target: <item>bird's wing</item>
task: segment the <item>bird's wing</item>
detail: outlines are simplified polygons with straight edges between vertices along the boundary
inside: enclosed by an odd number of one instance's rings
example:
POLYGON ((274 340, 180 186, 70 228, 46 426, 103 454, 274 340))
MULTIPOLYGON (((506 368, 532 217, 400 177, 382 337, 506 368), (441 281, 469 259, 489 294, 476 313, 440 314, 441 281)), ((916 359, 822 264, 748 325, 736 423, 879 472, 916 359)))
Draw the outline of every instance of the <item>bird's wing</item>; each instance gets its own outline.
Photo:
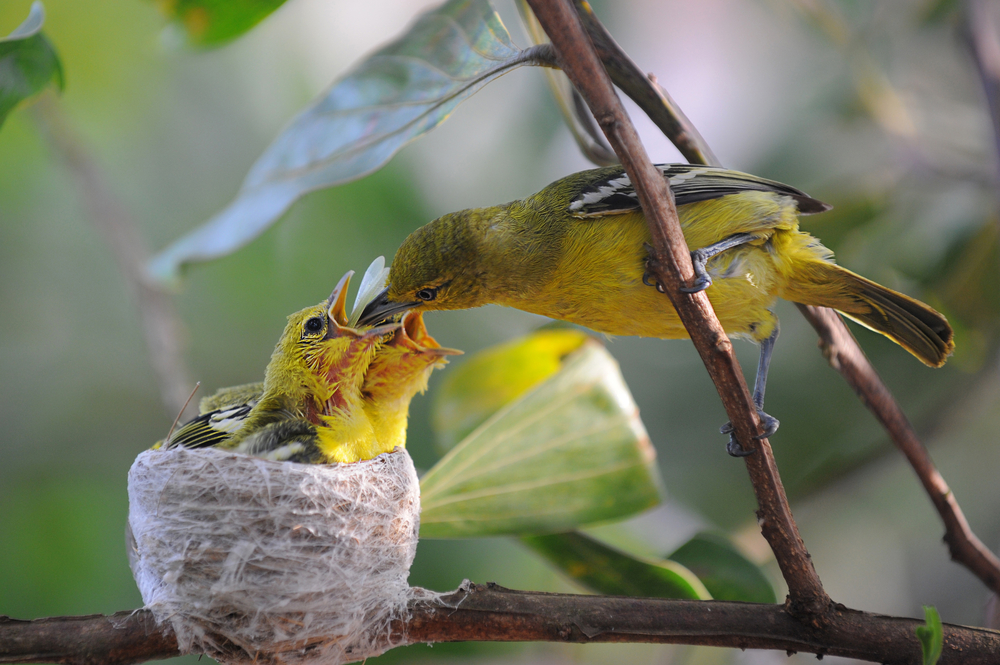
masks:
POLYGON ((164 448, 180 446, 191 448, 197 448, 215 446, 228 440, 243 424, 253 407, 257 403, 257 399, 253 399, 246 402, 203 413, 186 423, 173 433, 164 448))
POLYGON ((327 461, 318 447, 316 426, 309 421, 299 418, 290 418, 267 424, 244 439, 235 449, 239 452, 275 461, 288 461, 302 463, 323 463, 327 461))
MULTIPOLYGON (((788 196, 797 202, 799 214, 813 214, 830 209, 829 205, 812 198, 794 187, 741 172, 719 168, 687 164, 662 164, 657 166, 669 183, 677 205, 681 205, 719 198, 744 191, 766 191, 788 196)), ((628 175, 621 170, 612 171, 602 170, 600 178, 583 186, 569 203, 569 212, 576 217, 586 218, 620 214, 636 210, 640 207, 635 190, 628 175)))

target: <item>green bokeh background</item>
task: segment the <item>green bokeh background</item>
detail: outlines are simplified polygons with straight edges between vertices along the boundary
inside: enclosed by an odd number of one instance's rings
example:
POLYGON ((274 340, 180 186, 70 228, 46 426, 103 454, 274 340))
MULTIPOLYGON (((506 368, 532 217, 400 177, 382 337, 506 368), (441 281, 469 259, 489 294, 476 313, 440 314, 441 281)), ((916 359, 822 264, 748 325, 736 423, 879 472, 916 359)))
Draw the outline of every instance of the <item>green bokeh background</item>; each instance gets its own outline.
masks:
MULTIPOLYGON (((215 213, 232 197, 253 160, 294 113, 353 62, 402 30, 420 8, 417 3, 292 0, 242 39, 214 51, 188 50, 151 1, 139 0, 47 0, 45 32, 63 58, 67 88, 59 98, 49 92, 11 114, 0 134, 0 613, 19 618, 118 611, 141 605, 124 556, 125 476, 134 456, 166 433, 175 414, 165 409, 143 338, 138 311, 108 245, 96 232, 69 171, 41 130, 41 104, 56 108, 155 251, 215 213)), ((883 3, 714 0, 695 3, 638 1, 595 5, 624 48, 671 92, 728 166, 789 182, 836 206, 834 212, 802 220, 850 269, 933 303, 956 324, 958 351, 945 370, 930 370, 874 333, 856 329, 859 340, 917 427, 980 537, 990 548, 1000 546, 1000 386, 996 370, 1000 264, 997 258, 997 161, 988 112, 958 15, 925 23, 929 2, 914 0, 883 3)), ((307 196, 275 227, 237 255, 191 269, 177 298, 187 365, 204 390, 259 379, 287 314, 322 298, 347 269, 362 271, 377 254, 390 256, 408 232, 443 212, 525 196, 560 176, 588 166, 573 148, 538 71, 521 70, 503 78, 462 106, 434 133, 403 150, 387 168, 356 183, 307 196)), ((949 561, 939 522, 914 477, 843 381, 816 351, 814 334, 792 306, 780 303, 782 330, 768 388, 768 410, 783 422, 772 444, 804 538, 832 598, 854 608, 920 617, 922 604, 936 605, 944 621, 982 625, 987 592, 973 576, 949 561)), ((594 533, 644 554, 664 555, 705 526, 727 530, 780 580, 754 522, 752 493, 743 465, 725 456, 717 427, 727 418, 690 343, 622 338, 607 342, 621 364, 658 452, 671 503, 626 524, 598 527, 594 533)), ((410 582, 444 591, 468 578, 527 589, 571 590, 569 585, 513 540, 422 541, 410 582)), ((480 644, 399 649, 378 660, 515 660, 522 662, 786 663, 785 655, 635 645, 593 646, 480 644)), ((541 317, 493 307, 427 316, 430 331, 445 345, 473 352, 543 324, 541 317)), ((414 401, 409 446, 419 468, 429 468, 438 457, 431 442, 428 395, 414 401)), ((0 34, 7 34, 27 16, 30 0, 6 0, 0 4, 0 34)), ((655 160, 674 161, 678 155, 646 122, 638 123, 655 160)), ((511 6, 498 5, 518 44, 524 44, 511 6)), ((753 346, 737 342, 741 362, 750 372, 757 360, 753 346)))

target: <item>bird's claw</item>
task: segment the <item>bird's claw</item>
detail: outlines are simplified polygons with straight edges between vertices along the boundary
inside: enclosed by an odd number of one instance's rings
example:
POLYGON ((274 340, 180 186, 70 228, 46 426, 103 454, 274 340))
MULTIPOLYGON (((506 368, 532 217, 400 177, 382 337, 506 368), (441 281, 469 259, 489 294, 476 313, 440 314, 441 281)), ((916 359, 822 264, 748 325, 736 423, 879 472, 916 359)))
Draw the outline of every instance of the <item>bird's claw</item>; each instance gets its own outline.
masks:
POLYGON ((654 270, 660 266, 655 256, 655 250, 649 243, 644 243, 644 247, 647 252, 647 257, 645 261, 645 270, 642 277, 643 284, 647 286, 652 286, 656 288, 659 293, 667 293, 664 285, 657 280, 653 274, 654 270))
MULTIPOLYGON (((739 443, 735 436, 735 429, 731 422, 727 422, 720 429, 720 434, 730 434, 730 439, 726 447, 728 454, 735 457, 743 457, 754 453, 753 449, 747 450, 739 443)), ((779 420, 759 409, 756 409, 762 430, 762 433, 753 437, 754 440, 760 440, 771 437, 778 429, 780 424, 779 420)))
POLYGON ((758 415, 763 432, 760 434, 755 436, 754 439, 757 440, 768 438, 777 432, 781 421, 758 409, 758 415))
POLYGON ((726 447, 727 452, 730 456, 737 457, 745 457, 754 453, 756 449, 745 449, 738 441, 733 433, 730 433, 730 439, 726 447))
POLYGON ((681 291, 687 293, 696 293, 704 290, 711 286, 713 281, 706 269, 707 262, 711 257, 701 250, 695 250, 691 252, 691 258, 695 275, 693 280, 690 286, 685 286, 680 288, 681 291))
POLYGON ((711 278, 707 273, 703 271, 700 274, 696 263, 696 274, 691 286, 682 286, 679 290, 685 293, 696 293, 704 290, 711 286, 713 282, 711 278))

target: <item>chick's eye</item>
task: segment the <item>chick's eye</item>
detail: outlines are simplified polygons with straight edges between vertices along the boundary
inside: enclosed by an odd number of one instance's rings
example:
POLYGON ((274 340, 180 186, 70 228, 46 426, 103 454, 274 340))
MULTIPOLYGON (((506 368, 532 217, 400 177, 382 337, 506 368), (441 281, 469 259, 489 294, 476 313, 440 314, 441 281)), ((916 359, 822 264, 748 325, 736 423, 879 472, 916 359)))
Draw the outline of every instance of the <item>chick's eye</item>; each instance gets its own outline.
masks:
POLYGON ((416 292, 416 297, 423 301, 431 301, 436 298, 438 289, 434 288, 425 288, 416 292))
POLYGON ((305 331, 311 333, 316 333, 320 332, 323 328, 323 322, 321 318, 317 317, 312 317, 305 322, 304 327, 305 331))

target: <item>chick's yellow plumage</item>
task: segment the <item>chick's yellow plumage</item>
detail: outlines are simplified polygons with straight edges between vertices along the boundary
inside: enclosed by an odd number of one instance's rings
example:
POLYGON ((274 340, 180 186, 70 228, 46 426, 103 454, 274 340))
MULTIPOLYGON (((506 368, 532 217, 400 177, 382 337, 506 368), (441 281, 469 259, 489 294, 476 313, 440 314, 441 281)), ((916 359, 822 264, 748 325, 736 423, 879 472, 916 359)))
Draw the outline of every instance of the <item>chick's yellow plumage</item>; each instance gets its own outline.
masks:
MULTIPOLYGON (((313 463, 356 462, 405 446, 409 404, 414 396, 425 389, 432 369, 445 365, 447 356, 461 352, 442 348, 427 332, 420 312, 407 312, 400 322, 377 327, 360 326, 346 315, 346 293, 351 273, 347 273, 328 300, 291 315, 266 370, 265 381, 227 388, 201 400, 200 415, 172 434, 166 446, 204 447, 215 446, 275 460, 313 463)), ((355 307, 356 313, 384 285, 384 261, 379 257, 365 275, 355 307)))
POLYGON ((362 389, 365 400, 365 411, 375 428, 375 438, 390 450, 395 446, 405 447, 409 405, 414 396, 425 391, 431 371, 446 364, 446 356, 461 354, 458 350, 442 348, 426 330, 421 312, 405 312, 400 326, 393 334, 392 338, 381 347, 369 366, 362 389))
POLYGON ((192 447, 214 446, 270 459, 311 463, 352 462, 373 457, 384 451, 376 439, 375 428, 365 411, 362 387, 368 367, 381 345, 392 336, 398 324, 356 329, 348 325, 345 309, 346 290, 352 273, 347 273, 328 300, 291 315, 267 366, 264 382, 226 389, 202 401, 202 414, 173 433, 163 447, 181 446, 192 447))

